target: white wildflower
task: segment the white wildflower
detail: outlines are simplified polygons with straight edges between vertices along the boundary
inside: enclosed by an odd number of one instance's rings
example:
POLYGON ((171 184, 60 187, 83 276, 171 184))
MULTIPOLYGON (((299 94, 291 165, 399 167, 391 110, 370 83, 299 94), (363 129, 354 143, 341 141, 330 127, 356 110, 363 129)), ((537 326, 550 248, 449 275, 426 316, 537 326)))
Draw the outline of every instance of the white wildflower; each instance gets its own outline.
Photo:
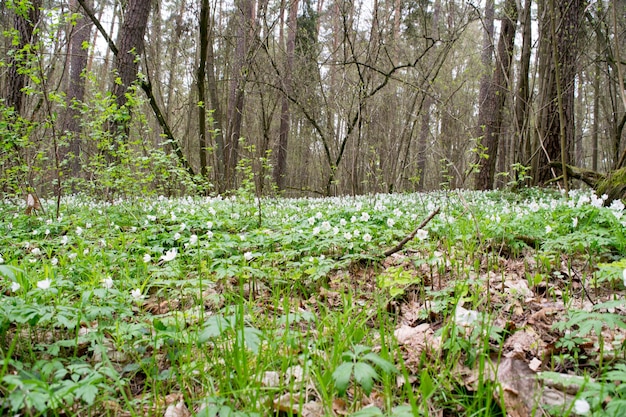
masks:
POLYGON ((347 240, 351 240, 352 238, 352 234, 350 232, 346 232, 345 234, 344 232, 344 238, 347 240))
POLYGON ((311 217, 308 219, 308 223, 311 225, 313 225, 314 224, 316 220, 315 217, 311 217))
POLYGON ((312 229, 312 233, 314 236, 319 234, 320 232, 320 227, 317 227, 317 226, 312 229))
POLYGON ((574 403, 574 412, 577 414, 582 415, 587 414, 590 410, 590 404, 584 399, 577 399, 574 403))
POLYGON ((190 237, 189 242, 190 245, 194 245, 196 244, 198 240, 198 236, 196 234, 192 234, 190 237))
POLYGON ((546 225, 545 228, 545 233, 548 234, 552 232, 552 227, 550 225, 546 225))
POLYGON ((395 220, 392 218, 388 218, 386 224, 387 222, 388 227, 392 228, 395 224, 395 220))
POLYGON ((151 262, 152 258, 150 254, 146 253, 147 254, 144 254, 143 258, 143 262, 146 263, 147 263, 151 262))
POLYGON ((160 259, 166 262, 168 262, 174 259, 176 259, 175 258, 177 254, 177 250, 176 248, 172 248, 163 255, 162 255, 160 259))
POLYGON ((416 236, 419 240, 423 240, 427 239, 428 235, 428 231, 423 229, 419 229, 416 234, 416 236))
POLYGON ((104 288, 108 289, 112 288, 114 284, 113 279, 109 276, 108 276, 101 281, 104 288))
POLYGON ((142 294, 141 289, 138 288, 136 289, 131 290, 131 295, 133 299, 138 301, 139 300, 143 299, 144 297, 142 294))
POLYGON ((368 233, 365 233, 362 238, 363 238, 363 241, 368 242, 370 242, 372 240, 372 236, 368 233))
POLYGON ((11 287, 11 292, 16 292, 20 290, 21 286, 18 282, 12 282, 11 287))
POLYGON ((623 202, 619 199, 616 199, 615 201, 614 199, 609 207, 611 210, 618 211, 623 211, 625 207, 623 202))
POLYGON ((208 239, 211 239, 213 237, 213 233, 210 229, 206 234, 208 239))
POLYGON ((83 229, 79 226, 77 226, 75 231, 78 236, 79 236, 83 233, 83 229))
POLYGON ((41 254, 41 250, 38 248, 36 247, 31 250, 31 254, 34 256, 39 256, 41 254))
POLYGON ((54 266, 56 266, 58 263, 58 259, 57 257, 53 257, 51 260, 51 264, 54 266))
POLYGON ((366 212, 362 212, 361 215, 360 219, 362 222, 366 222, 369 221, 370 217, 370 215, 366 212))
POLYGON ((248 252, 245 252, 243 256, 246 261, 250 261, 253 257, 253 253, 250 251, 246 251, 248 252))
POLYGON ((340 221, 340 225, 343 226, 344 226, 348 223, 347 222, 346 220, 342 218, 340 221))
POLYGON ((479 317, 478 312, 473 310, 468 310, 464 308, 460 304, 456 306, 455 316, 455 322, 457 325, 466 327, 471 325, 477 321, 479 317))
POLYGON ((173 237, 173 238, 175 241, 180 239, 181 238, 181 234, 178 232, 176 232, 173 237))
POLYGON ((37 287, 43 290, 46 290, 50 288, 51 284, 51 280, 49 278, 41 281, 39 281, 37 283, 37 287))

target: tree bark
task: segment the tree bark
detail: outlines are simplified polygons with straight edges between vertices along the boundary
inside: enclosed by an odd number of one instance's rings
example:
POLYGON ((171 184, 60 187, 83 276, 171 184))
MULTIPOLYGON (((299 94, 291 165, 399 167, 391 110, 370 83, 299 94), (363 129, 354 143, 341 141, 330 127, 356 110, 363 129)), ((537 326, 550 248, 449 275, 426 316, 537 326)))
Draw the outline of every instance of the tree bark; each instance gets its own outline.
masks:
POLYGON ((494 181, 497 155, 499 147, 505 100, 508 94, 508 89, 514 44, 515 32, 517 20, 517 8, 515 0, 506 0, 504 7, 504 13, 496 58, 496 65, 492 81, 489 83, 484 103, 485 108, 479 128, 483 131, 483 137, 482 144, 485 154, 479 156, 478 163, 480 168, 477 179, 476 188, 482 190, 492 189, 494 181))
POLYGON ((563 164, 569 161, 575 134, 574 123, 574 89, 576 73, 576 57, 581 17, 584 10, 583 0, 572 0, 565 2, 556 2, 553 8, 544 6, 540 16, 540 78, 541 98, 539 108, 538 132, 540 145, 538 152, 538 162, 533 176, 536 184, 544 184, 551 180, 553 175, 550 167, 550 162, 559 160, 563 164), (562 154, 561 137, 565 144, 562 154), (552 57, 555 52, 556 60, 552 57))
POLYGON ((279 134, 279 139, 276 158, 276 163, 273 174, 275 185, 280 192, 284 189, 287 166, 287 155, 290 124, 290 104, 288 96, 293 94, 292 81, 293 68, 295 49, 295 43, 297 31, 297 15, 299 0, 291 0, 287 22, 286 61, 282 88, 286 94, 282 94, 281 103, 281 112, 279 134))
POLYGON ((35 43, 36 34, 34 30, 40 19, 40 11, 43 0, 32 0, 25 11, 16 9, 12 10, 13 18, 13 24, 17 38, 12 41, 12 50, 9 54, 9 64, 7 69, 6 88, 4 95, 6 105, 13 108, 18 115, 22 115, 23 111, 23 103, 25 95, 23 90, 26 85, 28 69, 32 64, 31 60, 33 59, 31 49, 26 47, 35 43))
POLYGON ((61 151, 61 159, 66 161, 69 167, 69 172, 72 177, 77 177, 80 172, 81 134, 80 113, 76 106, 85 99, 85 72, 88 62, 88 49, 85 47, 91 37, 92 23, 76 0, 70 0, 70 9, 78 15, 70 33, 69 48, 70 61, 68 90, 66 95, 67 99, 67 107, 64 115, 62 128, 68 137, 69 142, 67 147, 61 151))
POLYGON ((228 130, 225 145, 225 166, 226 176, 225 180, 228 188, 234 188, 236 184, 235 178, 237 165, 239 156, 239 141, 241 137, 241 133, 245 101, 245 85, 248 71, 247 64, 247 57, 252 36, 252 31, 254 26, 252 0, 236 0, 235 5, 237 12, 237 39, 235 47, 235 54, 231 74, 231 80, 228 107, 228 130))
MULTIPOLYGON (((129 0, 124 13, 124 18, 121 25, 117 43, 118 51, 115 57, 115 80, 113 81, 112 92, 116 99, 117 106, 120 110, 124 108, 127 102, 127 98, 126 94, 131 84, 137 80, 139 65, 139 59, 143 52, 144 48, 144 37, 151 6, 151 0, 129 0)), ((122 134, 123 140, 127 140, 129 125, 129 119, 125 118, 121 122, 119 118, 110 125, 110 130, 114 135, 118 134, 122 134)))
POLYGON ((515 113, 516 129, 517 149, 518 155, 513 159, 517 162, 527 164, 530 158, 531 152, 530 127, 530 119, 529 104, 530 96, 529 75, 531 56, 532 30, 531 13, 531 0, 525 0, 524 8, 521 12, 522 45, 517 84, 517 93, 515 97, 515 113))
POLYGON ((200 58, 197 72, 198 108, 198 118, 200 173, 205 178, 207 174, 207 149, 206 126, 206 102, 205 95, 206 73, 206 66, 208 45, 209 35, 208 37, 209 23, 209 0, 202 0, 201 5, 199 24, 200 44, 200 58))

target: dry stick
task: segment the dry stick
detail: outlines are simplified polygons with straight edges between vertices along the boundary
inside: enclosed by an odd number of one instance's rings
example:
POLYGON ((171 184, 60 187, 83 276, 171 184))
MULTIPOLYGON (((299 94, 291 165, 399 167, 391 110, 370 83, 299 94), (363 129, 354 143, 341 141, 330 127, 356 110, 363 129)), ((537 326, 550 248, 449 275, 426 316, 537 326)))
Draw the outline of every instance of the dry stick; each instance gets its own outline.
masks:
POLYGON ((428 217, 412 232, 401 241, 394 247, 384 252, 384 256, 387 257, 391 255, 400 251, 404 246, 407 243, 414 238, 418 231, 421 229, 432 220, 432 218, 440 212, 440 208, 438 207, 428 215, 428 217))

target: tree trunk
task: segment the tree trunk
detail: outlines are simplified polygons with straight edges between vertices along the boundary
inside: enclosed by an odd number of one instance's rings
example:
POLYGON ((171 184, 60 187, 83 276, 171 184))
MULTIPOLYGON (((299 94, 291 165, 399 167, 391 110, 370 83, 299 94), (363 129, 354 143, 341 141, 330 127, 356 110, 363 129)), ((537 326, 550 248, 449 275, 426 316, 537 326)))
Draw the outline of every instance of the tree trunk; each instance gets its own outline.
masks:
POLYGON ((34 29, 40 18, 40 9, 42 4, 42 0, 32 0, 26 10, 18 9, 12 9, 13 19, 13 25, 16 32, 15 37, 12 42, 12 50, 9 54, 9 62, 7 70, 6 86, 6 90, 4 94, 6 105, 13 108, 18 115, 22 115, 23 109, 24 93, 23 89, 26 85, 26 80, 28 72, 28 68, 32 65, 32 48, 27 48, 27 45, 34 45, 36 36, 34 29))
POLYGON ((88 62, 88 49, 84 47, 89 41, 92 29, 92 23, 76 0, 70 0, 70 7, 73 12, 79 14, 71 31, 69 43, 70 66, 69 71, 69 81, 67 95, 67 107, 63 119, 63 124, 62 129, 66 132, 69 142, 68 146, 62 150, 62 155, 61 159, 66 160, 72 177, 78 177, 80 170, 80 159, 81 145, 80 134, 81 130, 80 117, 80 112, 76 109, 76 104, 84 100, 85 92, 85 78, 84 71, 86 70, 88 62))
POLYGON ((531 0, 525 0, 524 8, 521 12, 522 42, 522 47, 519 68, 517 86, 517 93, 515 97, 515 115, 516 127, 517 149, 518 155, 513 159, 517 162, 527 164, 531 156, 530 121, 529 103, 530 97, 529 74, 531 56, 532 31, 531 14, 531 0))
POLYGON ((276 158, 276 163, 273 174, 275 183, 279 191, 284 190, 285 182, 288 141, 290 126, 290 117, 289 100, 288 96, 292 95, 292 78, 296 36, 297 32, 297 15, 299 0, 291 0, 287 23, 286 64, 283 76, 283 89, 284 93, 281 99, 281 112, 279 134, 279 140, 276 158))
POLYGON ((540 17, 540 66, 542 67, 540 84, 541 94, 538 130, 541 149, 538 150, 538 161, 534 178, 537 184, 544 184, 552 179, 552 172, 549 165, 551 161, 569 162, 575 133, 574 124, 574 89, 576 73, 576 61, 577 43, 580 27, 580 20, 584 10, 583 0, 573 0, 565 2, 558 2, 552 7, 543 7, 540 17), (562 138, 564 143, 562 155, 562 138), (554 50, 556 58, 556 63, 553 55, 554 50))
MULTIPOLYGON (((433 102, 432 92, 429 87, 433 84, 428 83, 423 102, 420 129, 420 135, 417 144, 417 168, 419 175, 418 189, 423 191, 426 172, 426 162, 427 158, 426 154, 427 144, 429 143, 431 135, 431 109, 433 102)), ((436 0, 434 6, 431 24, 431 37, 435 39, 439 38, 439 23, 441 7, 441 0, 436 0)), ((431 63, 434 65, 434 59, 431 59, 431 63)))
MULTIPOLYGON (((116 99, 117 106, 120 110, 125 107, 127 100, 126 94, 128 89, 135 80, 136 82, 139 66, 139 59, 143 52, 144 48, 144 36, 151 6, 151 0, 129 0, 124 13, 124 18, 120 28, 117 44, 118 52, 115 58, 115 79, 113 83, 112 92, 116 99)), ((110 125, 110 130, 114 135, 121 134, 124 141, 128 137, 129 119, 125 118, 121 122, 119 118, 110 125)))
POLYGON ((506 0, 504 7, 504 13, 496 58, 496 65, 492 80, 488 85, 487 94, 483 103, 484 109, 481 113, 483 117, 478 128, 483 131, 483 137, 482 144, 485 154, 479 156, 478 163, 480 168, 477 179, 476 188, 482 190, 492 189, 494 181, 497 155, 498 153, 505 100, 508 93, 510 70, 513 53, 514 42, 517 19, 517 8, 515 0, 506 0))
POLYGON ((254 26, 252 0, 236 0, 235 5, 237 12, 237 37, 234 60, 231 72, 231 80, 228 107, 228 131, 225 143, 225 162, 226 180, 228 188, 232 188, 236 186, 235 177, 239 151, 238 149, 242 125, 245 101, 245 85, 248 71, 247 64, 247 57, 249 50, 252 35, 251 34, 254 26))
POLYGON ((202 0, 201 5, 199 25, 200 43, 200 55, 199 64, 197 72, 198 107, 199 153, 201 176, 206 177, 207 173, 207 149, 206 126, 206 101, 205 96, 206 74, 206 67, 208 43, 209 38, 208 34, 209 26, 209 0, 202 0))

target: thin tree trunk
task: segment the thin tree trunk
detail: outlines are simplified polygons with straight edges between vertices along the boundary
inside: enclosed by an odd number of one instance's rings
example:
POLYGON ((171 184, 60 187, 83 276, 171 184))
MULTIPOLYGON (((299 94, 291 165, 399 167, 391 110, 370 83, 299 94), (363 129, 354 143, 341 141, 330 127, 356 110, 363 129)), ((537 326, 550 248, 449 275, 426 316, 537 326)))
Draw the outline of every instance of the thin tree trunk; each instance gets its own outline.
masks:
POLYGON ((284 93, 281 99, 281 113, 279 133, 279 140, 277 152, 275 168, 273 174, 274 180, 279 191, 283 190, 285 185, 285 181, 288 144, 290 125, 290 108, 288 96, 292 95, 292 78, 297 28, 297 22, 298 0, 291 0, 287 24, 286 63, 283 80, 283 87, 284 93))
MULTIPOLYGON (((429 143, 431 135, 431 108, 433 104, 433 100, 432 93, 429 88, 432 83, 428 83, 423 102, 422 109, 419 139, 417 143, 417 168, 419 175, 418 190, 424 190, 426 170, 426 161, 427 157, 426 152, 428 142, 429 143)), ((439 37, 439 24, 441 8, 441 0, 435 1, 431 24, 431 37, 435 39, 439 37)), ((430 61, 434 64, 434 59, 430 61)))
POLYGON ((201 5, 199 25, 200 43, 200 55, 197 73, 198 106, 198 115, 200 171, 202 176, 206 178, 207 172, 207 149, 206 126, 206 105, 205 94, 206 72, 206 67, 208 43, 209 38, 208 33, 209 27, 209 0, 202 0, 201 5))
POLYGON ((69 142, 68 146, 61 151, 61 159, 66 160, 69 165, 69 172, 72 177, 78 176, 80 169, 80 157, 81 145, 80 134, 81 130, 80 119, 80 113, 76 107, 77 102, 83 102, 85 93, 85 80, 84 71, 86 70, 88 57, 88 50, 85 45, 91 37, 92 23, 85 15, 85 13, 76 0, 70 0, 70 8, 74 13, 78 13, 81 16, 77 18, 70 34, 69 49, 70 60, 69 81, 67 95, 67 107, 63 119, 63 124, 62 128, 68 136, 69 142))
POLYGON ((253 13, 252 0, 236 0, 235 5, 237 12, 237 17, 238 25, 234 61, 232 68, 228 108, 228 132, 225 144, 225 162, 226 180, 229 189, 236 186, 235 177, 239 151, 238 149, 242 126, 245 101, 245 88, 247 68, 247 57, 251 40, 251 34, 254 23, 253 20, 253 13))
POLYGON ((532 30, 531 15, 531 0, 525 0, 524 9, 521 11, 522 47, 518 74, 517 89, 517 93, 515 99, 515 109, 516 133, 518 144, 517 150, 519 154, 513 159, 520 163, 527 164, 531 154, 530 121, 529 102, 530 98, 529 75, 531 56, 532 30))

